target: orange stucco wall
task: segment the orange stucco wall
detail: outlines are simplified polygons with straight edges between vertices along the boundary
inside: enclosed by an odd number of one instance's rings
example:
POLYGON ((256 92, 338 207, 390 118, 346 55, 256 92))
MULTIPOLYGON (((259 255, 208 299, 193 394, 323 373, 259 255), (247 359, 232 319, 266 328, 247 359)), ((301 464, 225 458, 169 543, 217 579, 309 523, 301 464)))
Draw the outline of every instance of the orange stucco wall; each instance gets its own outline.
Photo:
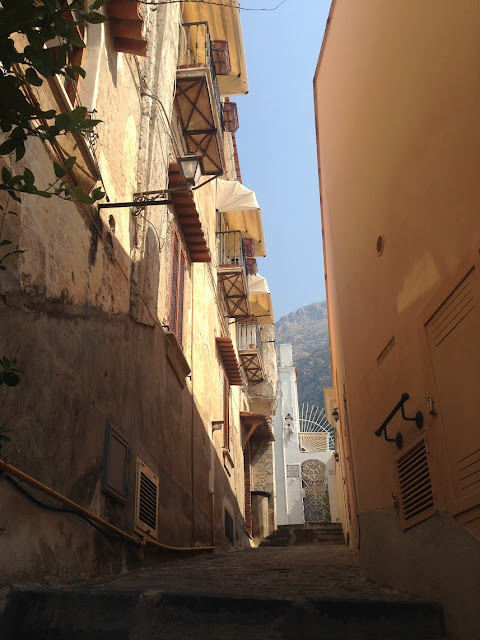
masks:
MULTIPOLYGON (((430 585, 439 576, 434 556, 423 567, 430 577, 416 580, 397 571, 377 552, 395 536, 396 562, 402 564, 402 549, 409 548, 409 561, 425 555, 423 533, 443 516, 453 532, 478 534, 478 509, 455 513, 448 455, 445 445, 448 430, 469 428, 480 449, 480 423, 472 410, 456 424, 448 424, 445 408, 452 398, 438 401, 438 387, 427 342, 426 322, 472 266, 478 293, 480 234, 479 210, 480 120, 480 4, 453 0, 391 3, 380 0, 334 0, 314 81, 318 152, 333 379, 341 414, 340 433, 349 489, 349 505, 361 533, 351 539, 365 557, 369 574, 399 587, 445 596, 430 585), (411 396, 405 407, 407 416, 423 411, 435 505, 440 515, 402 535, 391 495, 397 491, 395 464, 397 446, 373 435, 405 391, 411 396), (376 513, 389 513, 389 524, 371 526, 376 513), (436 415, 430 414, 429 398, 436 400, 436 415), (377 252, 378 237, 383 235, 383 251, 377 252)), ((478 397, 479 366, 466 364, 457 376, 463 397, 478 397)), ((397 415, 388 426, 389 435, 403 433, 405 451, 420 431, 397 415)), ((467 558, 456 563, 457 582, 468 581, 467 558)), ((469 338, 473 346, 480 342, 479 325, 473 322, 469 338)), ((446 597, 447 618, 454 615, 446 597)), ((470 637, 467 624, 459 637, 470 637)))

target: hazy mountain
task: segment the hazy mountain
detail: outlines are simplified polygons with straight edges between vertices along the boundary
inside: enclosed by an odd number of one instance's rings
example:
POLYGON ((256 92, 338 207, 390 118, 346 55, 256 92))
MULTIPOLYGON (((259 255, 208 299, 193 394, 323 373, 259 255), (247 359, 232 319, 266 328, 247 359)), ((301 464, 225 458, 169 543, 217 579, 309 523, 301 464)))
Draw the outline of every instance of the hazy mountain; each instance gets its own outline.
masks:
POLYGON ((322 387, 331 386, 331 378, 328 327, 326 301, 313 303, 283 317, 275 323, 276 344, 289 343, 293 344, 293 353, 294 363, 298 372, 298 385, 299 405, 300 411, 303 403, 313 404, 324 407, 322 387))

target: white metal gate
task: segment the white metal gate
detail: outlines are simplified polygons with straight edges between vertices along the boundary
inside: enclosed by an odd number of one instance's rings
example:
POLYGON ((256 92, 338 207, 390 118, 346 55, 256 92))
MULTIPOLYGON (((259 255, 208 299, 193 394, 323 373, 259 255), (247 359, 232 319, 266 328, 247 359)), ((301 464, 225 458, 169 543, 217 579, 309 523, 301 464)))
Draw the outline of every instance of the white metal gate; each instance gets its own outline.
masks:
POLYGON ((325 463, 320 460, 310 459, 302 463, 302 479, 303 503, 305 522, 316 523, 331 521, 326 468, 325 463))

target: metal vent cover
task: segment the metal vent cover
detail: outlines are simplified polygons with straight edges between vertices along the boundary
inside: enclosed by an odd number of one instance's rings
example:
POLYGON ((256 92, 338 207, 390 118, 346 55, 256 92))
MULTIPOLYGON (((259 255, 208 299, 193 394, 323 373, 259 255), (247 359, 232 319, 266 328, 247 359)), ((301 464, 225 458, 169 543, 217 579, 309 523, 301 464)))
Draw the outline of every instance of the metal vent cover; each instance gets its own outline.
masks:
POLYGON ((137 458, 137 476, 136 489, 135 512, 135 531, 156 539, 158 532, 158 504, 159 478, 147 467, 143 461, 137 458))
POLYGON ((422 436, 412 444, 408 450, 400 455, 396 461, 396 467, 398 479, 400 516, 401 528, 405 530, 423 521, 436 513, 428 460, 426 438, 422 436))

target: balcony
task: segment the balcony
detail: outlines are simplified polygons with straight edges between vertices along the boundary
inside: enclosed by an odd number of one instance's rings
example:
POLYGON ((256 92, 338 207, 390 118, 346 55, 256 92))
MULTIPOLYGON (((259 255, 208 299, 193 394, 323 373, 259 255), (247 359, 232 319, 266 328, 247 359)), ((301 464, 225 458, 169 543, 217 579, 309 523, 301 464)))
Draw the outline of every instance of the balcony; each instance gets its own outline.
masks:
POLYGON ((252 385, 258 384, 264 380, 263 356, 260 332, 257 320, 253 316, 253 320, 249 320, 245 322, 239 322, 237 325, 237 348, 240 360, 246 375, 248 383, 252 385))
POLYGON ((250 304, 248 294, 248 288, 246 268, 246 261, 241 231, 224 231, 216 233, 217 247, 218 280, 222 289, 226 304, 228 316, 232 318, 245 318, 251 315, 250 304))
POLYGON ((183 24, 180 31, 176 84, 175 101, 187 151, 196 153, 202 159, 202 175, 220 175, 224 174, 223 143, 224 123, 213 50, 207 21, 183 24))

